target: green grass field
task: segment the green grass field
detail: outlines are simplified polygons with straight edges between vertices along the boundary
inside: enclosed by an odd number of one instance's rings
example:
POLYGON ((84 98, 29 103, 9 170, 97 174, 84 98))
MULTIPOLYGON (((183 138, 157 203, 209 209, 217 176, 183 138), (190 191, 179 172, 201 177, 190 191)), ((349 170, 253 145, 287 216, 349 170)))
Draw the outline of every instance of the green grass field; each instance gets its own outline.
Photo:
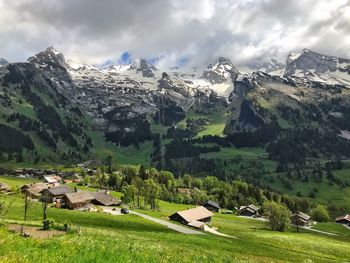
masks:
POLYGON ((320 182, 315 182, 311 179, 307 182, 297 181, 293 181, 292 185, 292 189, 286 187, 282 183, 276 176, 276 174, 270 174, 266 176, 266 180, 272 188, 287 194, 296 195, 299 191, 303 197, 308 197, 310 192, 315 188, 319 190, 316 194, 315 192, 316 198, 310 198, 310 200, 314 200, 324 205, 329 205, 331 204, 350 209, 350 187, 341 187, 335 184, 329 184, 325 178, 320 182), (270 181, 272 177, 273 181, 270 181))
POLYGON ((185 128, 186 126, 186 120, 189 119, 194 119, 205 118, 209 120, 208 124, 203 126, 203 130, 202 131, 198 133, 197 137, 200 137, 204 135, 223 135, 224 127, 225 129, 226 122, 229 117, 229 113, 227 113, 225 109, 222 109, 217 112, 208 115, 206 114, 200 114, 190 111, 186 113, 186 118, 178 123, 177 125, 180 127, 185 128))
MULTIPOLYGON (((0 262, 344 262, 350 258, 350 238, 346 232, 340 232, 339 236, 334 237, 308 232, 296 233, 292 227, 284 233, 270 231, 267 223, 255 220, 237 217, 233 215, 214 214, 211 225, 218 228, 218 231, 237 237, 233 238, 221 237, 210 234, 202 235, 187 235, 178 233, 162 226, 133 215, 112 216, 100 212, 92 213, 53 208, 48 209, 48 217, 54 219, 58 223, 68 223, 81 226, 81 234, 73 233, 44 240, 25 239, 16 234, 8 232, 5 226, 0 227, 0 262)), ((160 201, 159 205, 160 211, 141 211, 150 215, 164 219, 173 212, 180 210, 187 209, 189 205, 179 205, 160 201)), ((23 215, 23 197, 14 195, 15 201, 10 211, 6 216, 6 220, 21 222, 23 215)), ((41 219, 41 205, 37 202, 33 202, 29 212, 29 219, 31 224, 40 223, 41 219)), ((29 181, 27 179, 0 177, 0 181, 16 187, 29 181)), ((330 223, 332 229, 336 227, 330 223)), ((92 190, 88 188, 83 190, 92 190)))

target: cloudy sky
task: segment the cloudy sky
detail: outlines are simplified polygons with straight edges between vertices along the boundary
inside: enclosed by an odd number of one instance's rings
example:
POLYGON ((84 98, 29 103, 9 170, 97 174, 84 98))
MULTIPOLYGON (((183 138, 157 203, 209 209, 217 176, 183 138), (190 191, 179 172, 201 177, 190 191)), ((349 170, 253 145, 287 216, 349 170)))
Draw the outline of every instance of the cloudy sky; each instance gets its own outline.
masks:
POLYGON ((283 61, 289 52, 307 48, 328 54, 350 58, 350 0, 214 0, 57 0, 0 0, 0 56, 10 61, 21 61, 49 46, 53 46, 65 54, 66 58, 88 63, 101 64, 109 60, 115 62, 141 57, 152 60, 160 67, 179 65, 204 65, 219 56, 229 57, 236 65, 241 65, 249 61, 264 58, 275 57, 283 61))

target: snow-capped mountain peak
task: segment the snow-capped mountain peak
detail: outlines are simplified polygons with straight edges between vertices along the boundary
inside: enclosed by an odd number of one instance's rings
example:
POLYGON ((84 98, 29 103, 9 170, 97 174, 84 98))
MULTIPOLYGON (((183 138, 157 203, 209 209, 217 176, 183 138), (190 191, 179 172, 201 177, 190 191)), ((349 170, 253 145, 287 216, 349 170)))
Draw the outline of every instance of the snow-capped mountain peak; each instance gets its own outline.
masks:
POLYGON ((229 59, 223 57, 219 57, 216 62, 215 64, 210 64, 203 72, 203 78, 207 79, 210 83, 215 84, 219 84, 227 81, 228 80, 233 79, 238 76, 237 75, 241 74, 239 72, 232 63, 229 59))
POLYGON ((141 72, 143 77, 151 78, 155 76, 154 72, 157 71, 157 68, 152 65, 147 63, 146 60, 142 59, 137 59, 130 65, 129 70, 135 70, 137 74, 138 73, 141 72))
POLYGON ((46 67, 48 66, 55 67, 57 66, 66 67, 66 64, 65 59, 63 54, 55 49, 51 46, 52 47, 48 47, 45 51, 40 52, 32 57, 28 58, 28 62, 36 65, 42 67, 46 67))
POLYGON ((285 71, 284 76, 289 77, 296 77, 309 80, 308 81, 322 82, 327 84, 331 84, 350 85, 350 59, 346 59, 340 58, 333 56, 329 56, 325 55, 312 51, 308 49, 304 49, 300 54, 290 54, 287 58, 286 62, 287 62, 285 71))

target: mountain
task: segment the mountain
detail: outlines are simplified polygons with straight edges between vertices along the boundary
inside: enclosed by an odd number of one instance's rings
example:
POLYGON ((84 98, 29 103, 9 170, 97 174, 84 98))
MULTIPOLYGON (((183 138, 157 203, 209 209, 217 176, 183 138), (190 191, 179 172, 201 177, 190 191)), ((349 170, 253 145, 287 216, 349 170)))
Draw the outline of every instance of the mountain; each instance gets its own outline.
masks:
POLYGON ((285 71, 284 76, 289 77, 295 77, 306 80, 310 81, 319 82, 332 85, 334 84, 350 86, 350 59, 345 59, 332 56, 329 56, 314 52, 305 48, 302 52, 297 54, 293 53, 289 54, 286 61, 286 67, 285 71))
POLYGON ((285 66, 285 65, 277 60, 272 58, 273 59, 271 59, 267 61, 257 62, 253 62, 249 64, 248 63, 248 68, 253 71, 261 71, 267 73, 274 74, 278 74, 282 71, 283 73, 285 66))
MULTIPOLYGON (((264 64, 256 63, 250 67, 257 70, 247 74, 241 73, 229 59, 221 57, 203 69, 194 68, 184 73, 175 68, 165 73, 142 59, 138 59, 127 65, 110 64, 102 68, 66 60, 63 54, 50 47, 31 57, 24 63, 10 63, 0 67, 0 111, 3 138, 0 142, 0 148, 6 157, 11 153, 22 153, 27 161, 70 162, 87 159, 103 160, 108 154, 125 163, 141 162, 172 170, 177 173, 191 172, 195 174, 212 173, 222 178, 229 176, 235 178, 245 166, 236 158, 245 158, 246 154, 272 171, 285 171, 295 166, 304 167, 313 160, 347 159, 350 155, 349 147, 350 121, 349 84, 345 81, 349 76, 349 60, 323 55, 307 50, 298 55, 289 55, 285 68, 276 59, 264 64), (8 144, 11 134, 17 134, 20 139, 14 148, 8 144), (278 76, 275 69, 285 72, 278 76)), ((245 176, 245 180, 252 181, 257 179, 245 176)))
POLYGON ((8 64, 8 61, 2 58, 0 58, 0 66, 8 64))

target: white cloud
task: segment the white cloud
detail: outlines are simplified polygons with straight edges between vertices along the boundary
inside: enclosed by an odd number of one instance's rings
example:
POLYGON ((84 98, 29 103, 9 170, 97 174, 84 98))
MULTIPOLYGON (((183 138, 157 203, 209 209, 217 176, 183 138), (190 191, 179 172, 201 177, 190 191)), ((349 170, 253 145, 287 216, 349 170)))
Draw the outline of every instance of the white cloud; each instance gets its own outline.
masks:
POLYGON ((307 48, 329 54, 350 58, 350 23, 350 0, 322 0, 318 1, 308 0, 291 1, 283 0, 205 0, 201 1, 191 0, 131 0, 127 1, 119 0, 60 0, 18 0, 14 1, 0 0, 0 56, 12 61, 23 61, 29 56, 44 49, 51 44, 70 58, 87 62, 99 64, 108 59, 116 60, 123 52, 128 51, 135 57, 151 58, 160 57, 159 66, 166 67, 173 65, 180 59, 189 58, 189 65, 210 63, 217 56, 228 56, 234 63, 241 64, 254 59, 268 58, 272 56, 283 60, 290 51, 307 48))

